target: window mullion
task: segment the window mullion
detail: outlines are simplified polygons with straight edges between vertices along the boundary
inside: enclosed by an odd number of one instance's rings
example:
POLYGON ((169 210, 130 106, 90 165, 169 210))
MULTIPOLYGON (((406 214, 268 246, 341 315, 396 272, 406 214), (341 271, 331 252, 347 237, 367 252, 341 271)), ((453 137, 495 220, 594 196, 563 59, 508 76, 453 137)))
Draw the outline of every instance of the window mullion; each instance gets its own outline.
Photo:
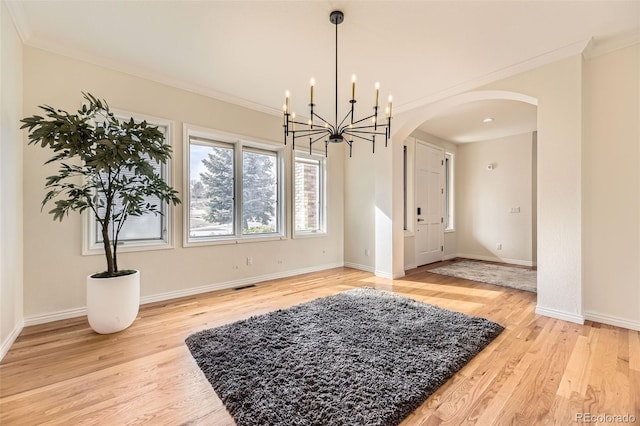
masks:
POLYGON ((242 221, 243 199, 243 181, 242 177, 243 169, 243 163, 242 159, 243 153, 243 146, 241 142, 237 142, 234 146, 234 165, 233 169, 234 175, 234 193, 235 197, 234 204, 234 234, 236 238, 242 238, 242 221))

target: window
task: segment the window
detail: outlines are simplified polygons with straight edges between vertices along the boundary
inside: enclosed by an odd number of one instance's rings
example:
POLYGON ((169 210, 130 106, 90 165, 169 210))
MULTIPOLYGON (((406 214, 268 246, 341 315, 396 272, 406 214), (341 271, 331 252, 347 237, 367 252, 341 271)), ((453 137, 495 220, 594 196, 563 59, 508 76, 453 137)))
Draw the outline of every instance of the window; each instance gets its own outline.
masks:
POLYGON ((307 155, 296 152, 295 157, 293 185, 294 193, 294 234, 298 236, 318 234, 322 234, 326 233, 325 221, 325 158, 320 156, 307 155))
POLYGON ((454 153, 445 152, 445 185, 444 190, 445 194, 445 215, 444 219, 445 227, 445 231, 454 231, 454 159, 454 153))
POLYGON ((237 242, 241 240, 270 237, 284 237, 281 188, 282 151, 264 144, 244 141, 228 135, 220 135, 188 128, 186 132, 186 138, 188 146, 187 172, 189 181, 188 192, 188 202, 185 208, 185 229, 186 233, 185 244, 225 242, 237 242))
POLYGON ((243 186, 242 193, 242 234, 266 234, 278 232, 277 214, 276 216, 278 196, 277 152, 244 148, 243 154, 242 182, 243 186))
POLYGON ((403 215, 403 227, 404 231, 408 231, 408 161, 407 146, 403 144, 403 210, 404 208, 403 215))
MULTIPOLYGON (((160 205, 161 214, 150 213, 140 216, 129 216, 120 232, 118 243, 120 252, 168 248, 172 247, 171 238, 171 219, 170 214, 171 210, 166 203, 162 203, 155 197, 149 197, 148 202, 152 204, 160 205)), ((87 211, 84 222, 83 254, 103 254, 103 239, 97 223, 93 215, 87 211)), ((114 113, 117 119, 126 120, 133 117, 136 122, 146 120, 149 125, 158 127, 165 137, 165 143, 170 144, 171 128, 171 123, 166 120, 119 111, 114 113)), ((165 164, 155 163, 155 171, 170 185, 170 160, 165 164)), ((113 229, 110 235, 113 239, 113 229)), ((125 171, 125 175, 129 173, 125 171)))
POLYGON ((189 236, 193 238, 200 238, 226 236, 234 236, 234 209, 235 192, 234 181, 234 146, 229 144, 192 140, 190 144, 190 192, 189 196, 190 212, 189 216, 190 228, 189 236))

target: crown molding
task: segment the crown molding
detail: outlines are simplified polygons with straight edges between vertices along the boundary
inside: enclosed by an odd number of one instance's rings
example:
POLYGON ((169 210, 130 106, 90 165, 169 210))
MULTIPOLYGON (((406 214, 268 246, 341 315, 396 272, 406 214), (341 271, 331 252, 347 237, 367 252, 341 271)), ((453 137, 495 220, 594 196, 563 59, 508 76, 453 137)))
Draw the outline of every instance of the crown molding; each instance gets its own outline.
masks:
POLYGON ((227 103, 270 115, 280 117, 282 113, 281 109, 267 106, 206 87, 201 85, 195 84, 182 80, 170 77, 160 72, 156 72, 143 67, 134 66, 121 61, 106 59, 94 54, 67 47, 59 44, 43 40, 36 38, 32 38, 26 45, 35 48, 91 64, 155 82, 218 100, 227 103))
POLYGON ((16 29, 21 40, 23 44, 27 44, 31 37, 32 33, 31 28, 28 23, 25 15, 24 8, 22 2, 16 1, 10 1, 5 0, 1 1, 7 6, 7 9, 16 29))
POLYGON ((105 59, 93 54, 85 52, 35 37, 27 20, 22 2, 10 0, 0 0, 6 5, 20 38, 25 45, 106 68, 180 89, 219 100, 231 104, 278 117, 282 114, 280 108, 270 107, 200 85, 169 77, 161 73, 140 67, 136 67, 125 63, 125 62, 105 59))
POLYGON ((591 59, 631 46, 640 42, 640 30, 636 31, 628 32, 605 38, 602 39, 592 38, 586 47, 583 53, 583 57, 586 59, 591 59))
POLYGON ((397 114, 409 111, 461 93, 466 92, 491 83, 500 80, 573 56, 582 54, 589 43, 592 39, 586 39, 571 44, 542 54, 471 80, 466 82, 435 93, 417 100, 402 104, 395 108, 397 114))

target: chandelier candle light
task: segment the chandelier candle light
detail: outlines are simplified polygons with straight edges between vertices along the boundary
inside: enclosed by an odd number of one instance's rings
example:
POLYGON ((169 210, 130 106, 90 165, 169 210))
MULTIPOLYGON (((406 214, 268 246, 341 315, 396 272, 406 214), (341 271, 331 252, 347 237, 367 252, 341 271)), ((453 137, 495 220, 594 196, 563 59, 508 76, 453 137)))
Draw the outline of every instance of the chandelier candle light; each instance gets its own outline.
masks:
POLYGON ((333 11, 330 15, 330 22, 335 25, 335 44, 336 48, 335 69, 336 78, 335 83, 335 120, 333 124, 323 118, 315 112, 314 93, 315 80, 312 78, 310 82, 310 117, 307 122, 297 121, 295 112, 290 111, 290 94, 287 90, 285 94, 284 115, 284 143, 287 144, 288 135, 292 135, 292 145, 294 150, 296 138, 309 138, 309 151, 311 155, 313 144, 324 139, 326 157, 328 150, 328 144, 346 142, 349 147, 349 157, 352 153, 352 145, 355 138, 370 141, 375 154, 375 142, 376 136, 385 136, 385 148, 390 138, 392 111, 392 96, 388 97, 388 104, 385 110, 386 120, 379 122, 378 116, 379 106, 379 96, 380 86, 378 82, 375 83, 375 102, 372 115, 359 119, 354 119, 354 112, 356 101, 355 95, 356 75, 352 75, 350 109, 340 123, 338 123, 338 25, 344 21, 344 14, 340 11, 333 11))

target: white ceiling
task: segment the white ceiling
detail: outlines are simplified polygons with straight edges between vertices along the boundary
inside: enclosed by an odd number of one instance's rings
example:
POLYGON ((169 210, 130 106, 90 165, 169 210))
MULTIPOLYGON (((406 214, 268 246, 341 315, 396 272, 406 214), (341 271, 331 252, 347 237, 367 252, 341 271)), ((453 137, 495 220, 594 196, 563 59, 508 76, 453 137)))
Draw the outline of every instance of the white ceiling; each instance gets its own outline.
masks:
POLYGON ((508 100, 484 100, 466 103, 432 118, 421 125, 419 129, 442 139, 457 143, 468 143, 500 138, 512 135, 520 134, 537 130, 537 110, 536 106, 523 102, 508 100), (484 118, 493 118, 492 122, 484 122, 484 118))
MULTIPOLYGON (((52 51, 268 112, 281 112, 285 89, 292 92, 292 109, 303 112, 307 109, 310 76, 316 79, 316 101, 320 115, 332 116, 334 101, 334 27, 327 18, 332 10, 339 9, 345 13, 345 22, 339 26, 339 104, 346 110, 351 73, 358 74, 357 111, 368 112, 373 102, 374 82, 381 82, 381 100, 392 92, 396 114, 505 75, 540 65, 547 58, 555 58, 592 39, 592 49, 629 44, 640 39, 640 1, 630 1, 344 1, 12 1, 7 3, 25 44, 52 51)), ((452 111, 453 117, 437 117, 427 128, 464 142, 476 130, 486 134, 487 129, 474 122, 456 128, 455 119, 493 114, 484 107, 512 115, 520 108, 488 102, 467 106, 465 111, 452 111)), ((495 120, 494 128, 506 122, 495 120)))

